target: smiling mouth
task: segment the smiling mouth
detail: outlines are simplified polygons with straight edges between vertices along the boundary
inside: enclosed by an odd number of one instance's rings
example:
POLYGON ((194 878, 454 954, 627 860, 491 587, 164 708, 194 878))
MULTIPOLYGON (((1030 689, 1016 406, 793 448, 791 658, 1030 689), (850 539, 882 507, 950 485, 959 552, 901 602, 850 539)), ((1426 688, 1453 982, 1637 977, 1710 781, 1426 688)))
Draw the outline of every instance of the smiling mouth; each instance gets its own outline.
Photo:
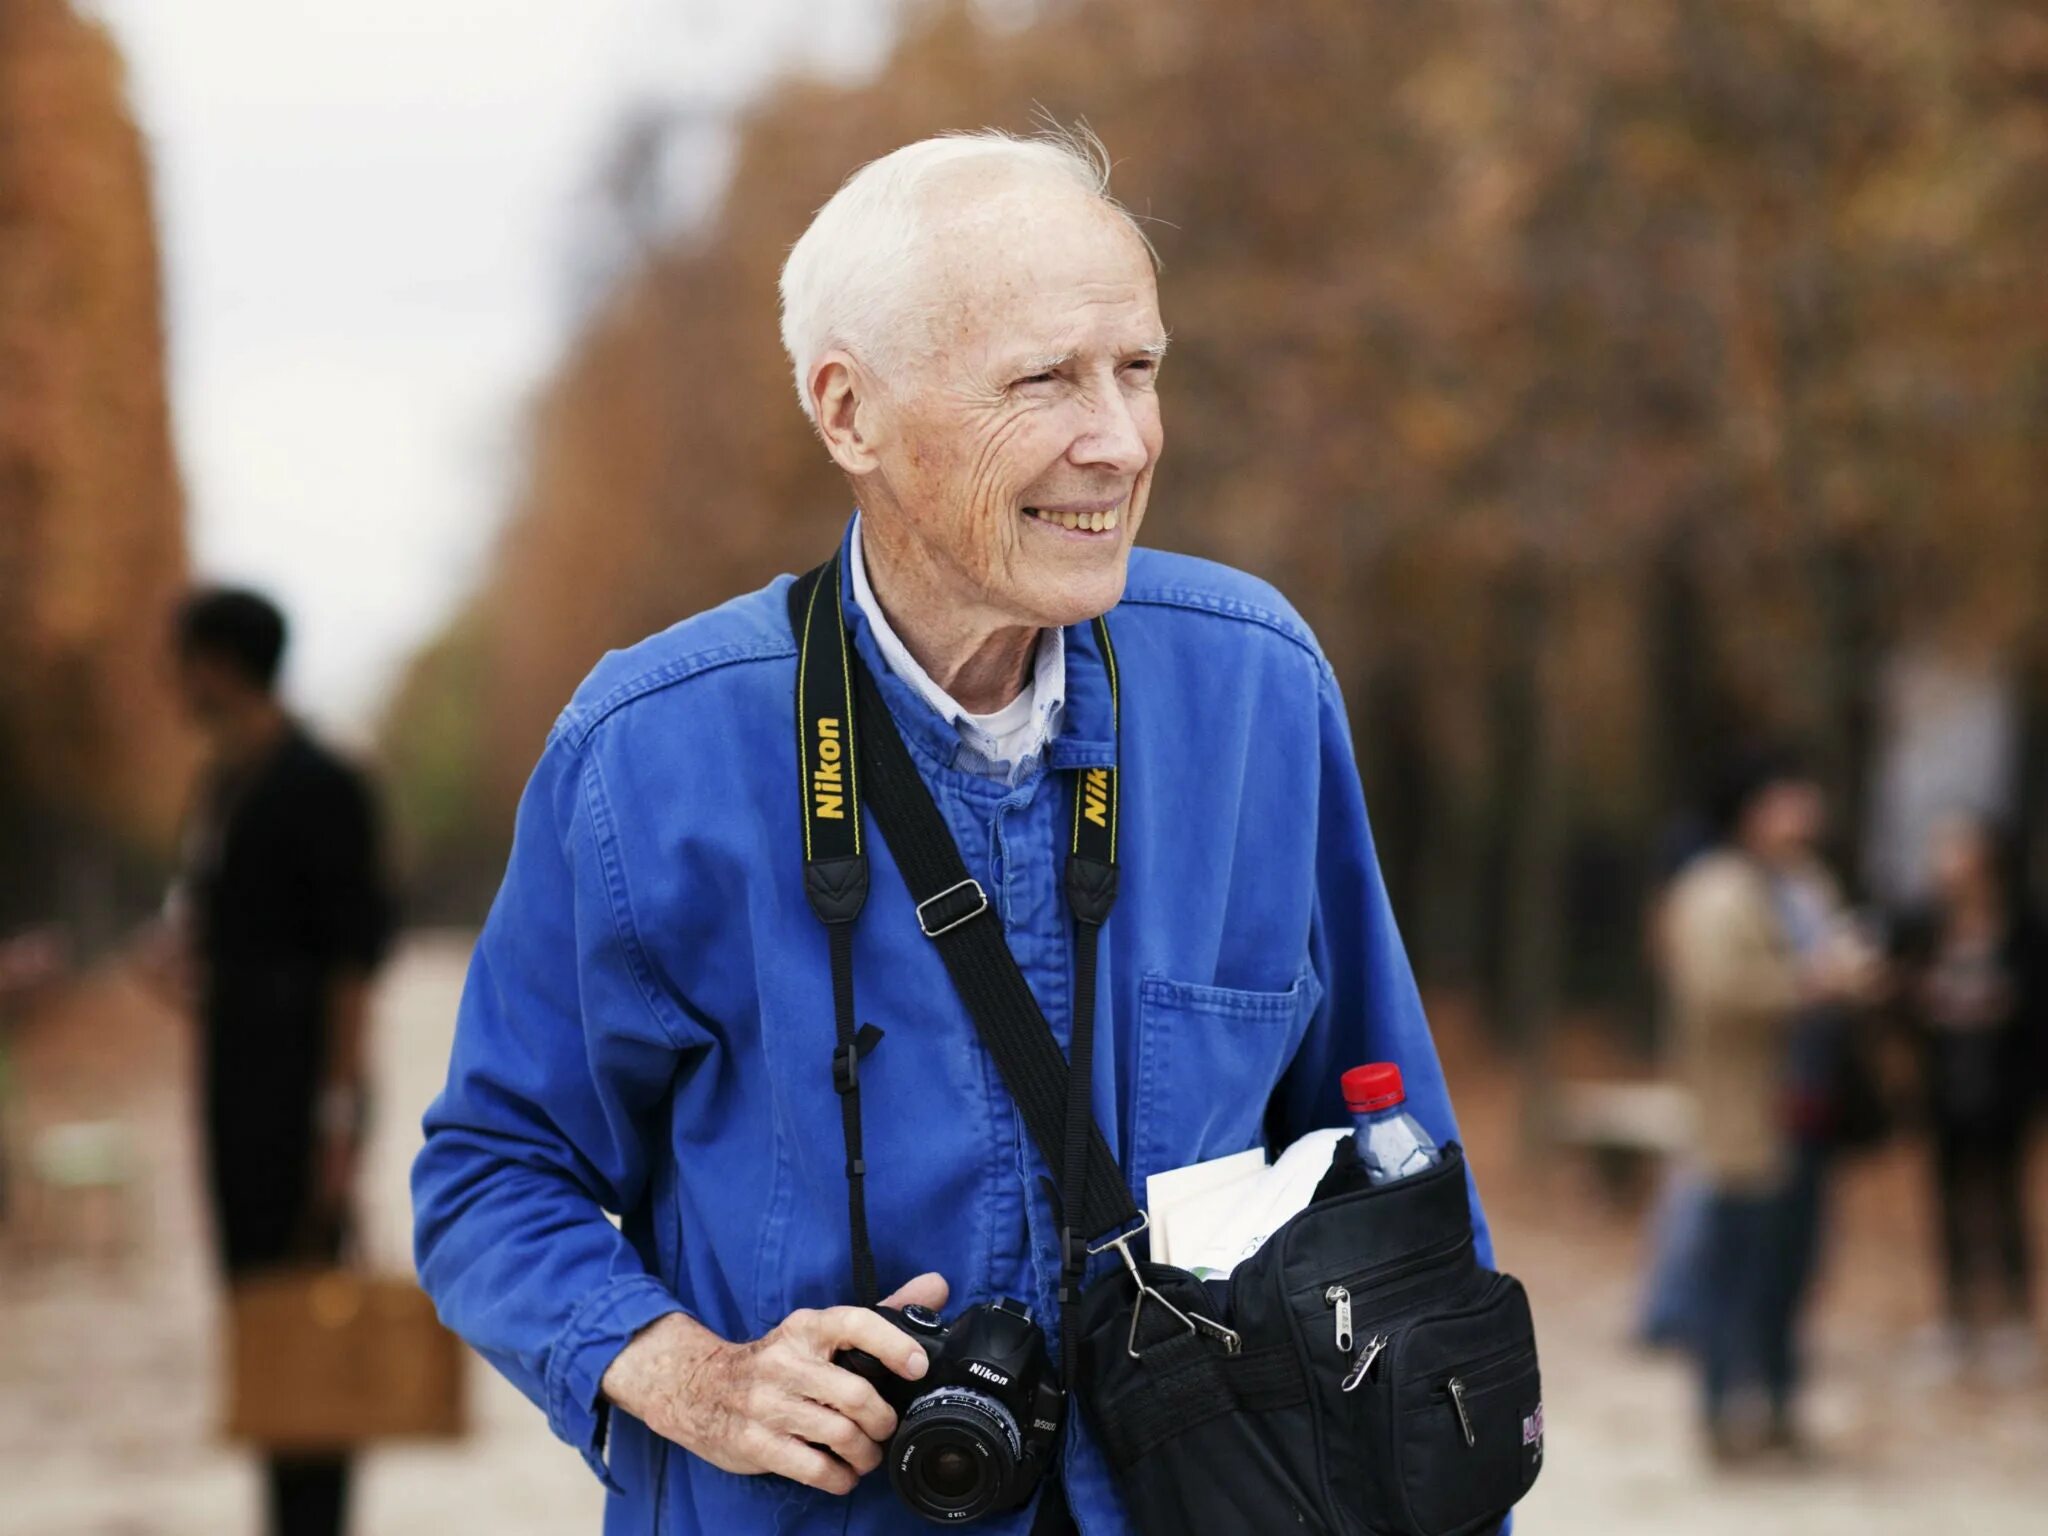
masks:
POLYGON ((1105 510, 1099 511, 1077 512, 1027 507, 1022 509, 1027 517, 1072 531, 1095 533, 1114 532, 1119 525, 1124 504, 1119 503, 1105 510))

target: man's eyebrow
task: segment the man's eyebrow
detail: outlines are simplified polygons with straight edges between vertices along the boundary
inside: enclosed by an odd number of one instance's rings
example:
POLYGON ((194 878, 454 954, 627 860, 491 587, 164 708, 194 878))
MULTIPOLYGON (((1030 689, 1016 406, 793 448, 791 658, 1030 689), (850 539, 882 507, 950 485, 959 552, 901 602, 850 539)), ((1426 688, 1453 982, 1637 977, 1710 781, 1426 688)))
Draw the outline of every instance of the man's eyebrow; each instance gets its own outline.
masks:
POLYGON ((1071 350, 1066 352, 1041 354, 1018 359, 1013 365, 1011 371, 1021 376, 1033 376, 1037 374, 1054 372, 1072 361, 1075 355, 1071 350))
MULTIPOLYGON (((1078 353, 1071 349, 1062 352, 1031 355, 1013 360, 1009 370, 1014 376, 1029 377, 1039 374, 1056 372, 1074 360, 1078 353)), ((1127 349, 1121 354, 1128 357, 1148 357, 1156 361, 1164 357, 1169 349, 1170 335, 1162 334, 1157 340, 1127 349)))
MULTIPOLYGON (((1029 379, 1041 373, 1058 373, 1079 355, 1072 347, 1064 352, 1039 352, 1011 360, 1010 373, 1019 379, 1029 379)), ((1174 338, 1162 333, 1158 340, 1118 350, 1119 356, 1149 356, 1154 363, 1165 355, 1165 348, 1174 338)))

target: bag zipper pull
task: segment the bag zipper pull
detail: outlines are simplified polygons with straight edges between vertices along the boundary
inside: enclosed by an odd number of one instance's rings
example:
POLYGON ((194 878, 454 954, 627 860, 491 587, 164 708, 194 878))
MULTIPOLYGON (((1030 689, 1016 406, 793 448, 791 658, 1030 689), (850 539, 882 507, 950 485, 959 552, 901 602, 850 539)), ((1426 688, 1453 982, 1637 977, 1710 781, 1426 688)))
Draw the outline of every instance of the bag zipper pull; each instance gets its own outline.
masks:
POLYGON ((1335 1339, 1338 1352, 1349 1355, 1353 1345, 1353 1328, 1351 1294, 1345 1286, 1333 1285, 1326 1289, 1325 1302, 1335 1308, 1335 1339))
POLYGON ((1468 1449, 1476 1447, 1476 1436, 1468 1411, 1465 1396, 1465 1385, 1460 1378, 1452 1376, 1447 1383, 1449 1392, 1457 1413, 1468 1449))
POLYGON ((1371 1339, 1356 1360, 1342 1382, 1340 1390, 1348 1394, 1363 1383, 1374 1364, 1389 1345, 1390 1338, 1383 1334, 1371 1339))

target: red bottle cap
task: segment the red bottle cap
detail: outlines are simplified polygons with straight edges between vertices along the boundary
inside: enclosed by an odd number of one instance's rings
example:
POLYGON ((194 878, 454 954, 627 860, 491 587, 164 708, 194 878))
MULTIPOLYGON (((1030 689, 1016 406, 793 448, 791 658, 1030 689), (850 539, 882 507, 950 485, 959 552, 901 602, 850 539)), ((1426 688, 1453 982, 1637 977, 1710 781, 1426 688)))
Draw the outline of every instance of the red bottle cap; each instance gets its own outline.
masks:
POLYGON ((1401 1071, 1397 1064, 1384 1062, 1362 1065, 1346 1071, 1341 1077, 1341 1087, 1349 1111, 1354 1114, 1375 1112, 1405 1102, 1405 1091, 1401 1071))

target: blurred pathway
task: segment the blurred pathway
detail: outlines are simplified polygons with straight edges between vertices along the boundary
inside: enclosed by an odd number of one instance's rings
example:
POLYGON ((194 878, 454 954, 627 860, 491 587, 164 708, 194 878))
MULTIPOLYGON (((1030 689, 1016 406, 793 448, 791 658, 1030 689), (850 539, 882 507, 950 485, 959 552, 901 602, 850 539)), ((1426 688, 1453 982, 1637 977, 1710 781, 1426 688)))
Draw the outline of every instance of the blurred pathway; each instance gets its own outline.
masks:
MULTIPOLYGON (((1916 1387, 1897 1344, 1925 1315, 1931 1300, 1918 1215, 1923 1201, 1910 1149, 1857 1169, 1845 1191, 1828 1283, 1814 1418, 1837 1457, 1815 1474, 1707 1478, 1692 1445, 1689 1377, 1678 1363, 1639 1356, 1624 1341, 1634 1299, 1634 1224, 1599 1208, 1570 1168, 1539 1179, 1516 1169, 1512 1085, 1501 1071, 1452 1051, 1450 1068, 1505 1257, 1535 1295, 1545 1362, 1549 1464, 1518 1525, 1522 1536, 2037 1536, 2048 1527, 2048 1397, 1916 1387)), ((20 1064, 32 1119, 119 1117, 131 1127, 147 1163, 140 1251, 113 1270, 76 1258, 30 1268, 0 1257, 0 1536, 255 1536, 256 1478, 243 1457, 215 1442, 214 1310, 185 1104, 190 1068, 183 1029, 117 980, 84 986, 24 1038, 20 1064)), ((597 1536, 601 1498, 578 1458, 551 1438, 540 1414, 478 1362, 473 1365, 475 1435, 456 1450, 381 1450, 364 1459, 356 1536, 597 1536)), ((440 1082, 466 955, 465 937, 422 933, 407 941, 381 986, 376 1051, 382 1108, 366 1171, 366 1225, 373 1258, 388 1268, 407 1264, 406 1176, 421 1110, 440 1082)))
POLYGON ((1815 1341, 1816 1376, 1805 1415, 1824 1451, 1815 1468, 1710 1476, 1694 1444, 1693 1374, 1679 1358, 1645 1356, 1623 1337, 1636 1303, 1633 1275, 1616 1264, 1634 1253, 1602 1231, 1536 1230, 1520 1209, 1496 1219, 1505 1262, 1527 1279, 1535 1302, 1545 1379, 1548 1466, 1516 1527, 1521 1536, 1935 1536, 2039 1536, 2048 1529, 2048 1400, 2038 1391, 1999 1394, 1927 1385, 1902 1340, 1919 1322, 1844 1315, 1845 1292, 1880 1276, 1883 1254, 1837 1255, 1867 1272, 1832 1280, 1815 1341))
MULTIPOLYGON (((1909 1342, 1936 1307, 1919 1147, 1907 1144, 1850 1165, 1840 1177, 1809 1350, 1812 1383, 1803 1415, 1823 1453, 1811 1468, 1710 1475, 1696 1443, 1692 1369, 1681 1357, 1645 1354, 1628 1340, 1638 1304, 1639 1224, 1599 1202, 1583 1167, 1570 1164, 1535 1178, 1514 1167, 1516 1113, 1500 1071, 1462 1070, 1450 1066, 1462 1121, 1481 1148, 1474 1160, 1504 1263, 1529 1285, 1537 1319, 1546 1395, 1547 1467, 1517 1521, 1518 1536, 2006 1536, 2048 1533, 2048 1393, 1933 1386, 1909 1342)), ((2048 1232, 2048 1179, 2035 1179, 2037 1228, 2048 1232)))
MULTIPOLYGON (((190 1069, 184 1027, 119 981, 92 982, 23 1043, 27 1119, 118 1117, 131 1125, 146 1164, 140 1250, 116 1270, 79 1257, 32 1267, 0 1259, 0 1536, 256 1536, 258 1485, 251 1463, 211 1435, 219 1404, 214 1351, 215 1306, 185 1091, 190 1069)), ((553 1440, 539 1412, 479 1361, 471 1361, 473 1436, 456 1449, 383 1449, 364 1457, 353 1529, 361 1536, 571 1536, 600 1529, 601 1491, 576 1456, 553 1440)), ((382 980, 375 1040, 380 1109, 365 1169, 366 1244, 379 1267, 410 1271, 406 1181, 422 1110, 440 1084, 466 957, 467 936, 411 936, 382 980)))

